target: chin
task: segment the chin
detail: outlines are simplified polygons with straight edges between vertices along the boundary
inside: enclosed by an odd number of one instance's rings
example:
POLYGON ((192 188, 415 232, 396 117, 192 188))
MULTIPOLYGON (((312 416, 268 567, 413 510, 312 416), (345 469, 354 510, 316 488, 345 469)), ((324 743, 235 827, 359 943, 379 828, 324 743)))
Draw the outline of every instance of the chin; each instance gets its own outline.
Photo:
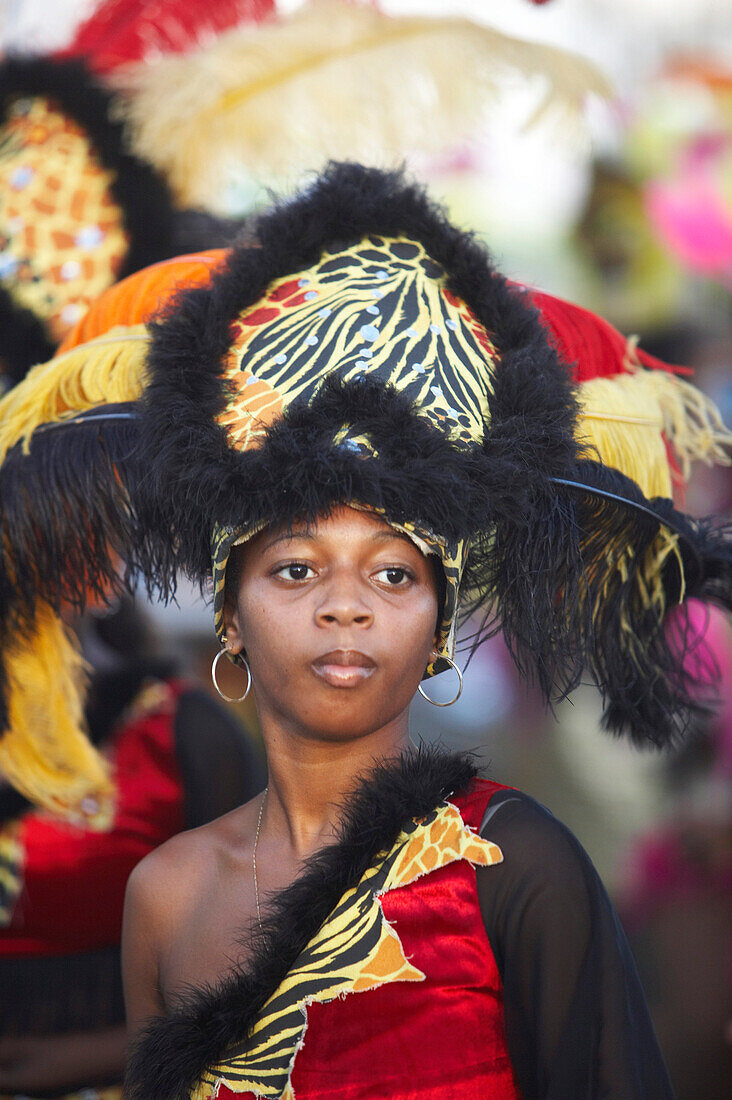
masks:
POLYGON ((381 699, 382 706, 364 705, 360 702, 333 700, 330 706, 318 709, 317 715, 293 715, 295 721, 310 739, 331 742, 345 743, 359 740, 372 734, 393 722, 404 712, 409 703, 397 710, 393 707, 385 708, 381 699))

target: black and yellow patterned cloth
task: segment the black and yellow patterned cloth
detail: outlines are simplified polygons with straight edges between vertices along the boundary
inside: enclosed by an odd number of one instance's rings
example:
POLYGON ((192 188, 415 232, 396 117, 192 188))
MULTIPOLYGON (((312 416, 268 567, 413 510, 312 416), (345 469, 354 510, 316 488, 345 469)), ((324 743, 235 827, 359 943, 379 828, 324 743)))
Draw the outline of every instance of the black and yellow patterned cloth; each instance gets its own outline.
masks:
MULTIPOLYGON (((481 441, 488 421, 491 369, 497 355, 488 335, 466 305, 447 289, 445 273, 418 242, 370 235, 357 245, 339 252, 325 251, 316 266, 274 282, 262 299, 244 312, 232 329, 233 341, 223 375, 230 399, 219 419, 233 450, 258 447, 267 429, 295 399, 309 401, 324 378, 336 371, 346 381, 366 375, 409 395, 417 413, 433 422, 458 449, 481 441)), ((430 675, 448 666, 440 658, 453 657, 459 588, 467 550, 465 542, 451 543, 430 531, 410 524, 398 526, 426 553, 438 555, 446 576, 446 596, 441 616, 437 660, 426 669, 430 675)), ((220 640, 224 633, 223 613, 226 564, 232 547, 254 536, 257 528, 215 528, 212 543, 215 625, 220 640)), ((334 444, 368 459, 377 453, 369 440, 344 424, 334 437, 334 444)))
POLYGON ((356 887, 347 891, 263 1007, 249 1037, 232 1048, 220 1064, 208 1070, 191 1095, 191 1100, 207 1100, 222 1083, 234 1092, 252 1092, 258 1096, 290 1100, 293 1096, 290 1080, 297 1052, 301 1048, 307 1026, 307 1006, 393 982, 424 980, 425 975, 406 958, 397 931, 385 920, 378 897, 458 860, 467 860, 474 865, 489 866, 503 861, 500 849, 467 828, 457 807, 444 802, 420 821, 412 821, 400 834, 390 852, 379 854, 356 887))
POLYGON ((24 850, 19 833, 19 822, 12 820, 0 828, 0 928, 7 927, 11 921, 16 901, 23 887, 24 850))

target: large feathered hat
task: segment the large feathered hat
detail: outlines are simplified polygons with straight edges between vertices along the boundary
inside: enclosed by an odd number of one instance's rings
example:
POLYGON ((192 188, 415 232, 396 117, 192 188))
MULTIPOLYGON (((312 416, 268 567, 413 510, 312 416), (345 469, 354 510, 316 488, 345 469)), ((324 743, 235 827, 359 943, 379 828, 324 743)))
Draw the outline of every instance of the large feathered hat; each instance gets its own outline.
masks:
POLYGON ((694 458, 718 460, 729 437, 712 405, 683 378, 650 357, 593 314, 504 279, 474 237, 455 228, 421 190, 398 174, 336 163, 299 196, 258 217, 252 239, 227 252, 185 257, 139 272, 105 294, 67 338, 56 360, 38 367, 0 405, 0 498, 3 507, 2 640, 6 674, 0 768, 7 770, 25 692, 15 664, 39 653, 62 600, 82 605, 86 590, 120 586, 118 561, 166 594, 179 568, 201 581, 212 573, 218 630, 230 548, 267 524, 316 515, 341 502, 375 510, 441 560, 447 580, 440 635, 440 657, 451 656, 460 616, 482 611, 481 636, 500 625, 521 667, 534 669, 547 698, 561 696, 591 672, 605 698, 607 728, 657 745, 671 740, 697 703, 669 633, 671 612, 692 595, 730 605, 732 552, 727 530, 682 514, 672 503, 672 483, 694 458))

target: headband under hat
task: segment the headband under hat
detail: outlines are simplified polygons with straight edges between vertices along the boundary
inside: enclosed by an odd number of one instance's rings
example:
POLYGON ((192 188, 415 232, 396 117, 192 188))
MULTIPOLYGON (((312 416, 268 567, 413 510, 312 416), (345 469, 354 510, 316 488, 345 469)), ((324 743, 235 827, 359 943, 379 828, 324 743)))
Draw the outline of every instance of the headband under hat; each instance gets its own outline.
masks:
MULTIPOLYGON (((217 625, 230 547, 264 525, 315 516, 342 502, 372 509, 441 558, 446 578, 439 653, 451 657, 457 619, 478 610, 484 618, 479 637, 500 626, 519 665, 533 669, 548 699, 568 692, 590 671, 605 698, 607 727, 643 742, 667 743, 699 703, 668 629, 669 613, 691 596, 732 604, 730 531, 685 515, 672 504, 672 475, 692 459, 723 460, 722 444, 731 441, 710 401, 593 314, 507 281, 494 269, 484 248, 399 174, 336 163, 300 196, 258 217, 252 242, 223 253, 181 258, 140 272, 106 293, 67 339, 56 360, 35 369, 0 405, 0 486, 5 550, 1 583, 9 598, 0 621, 7 674, 3 698, 22 706, 12 662, 38 645, 38 609, 48 617, 62 598, 82 606, 86 588, 116 587, 115 553, 153 589, 169 593, 178 568, 201 581, 213 571, 217 625)), ((0 768, 17 731, 0 739, 0 768)))

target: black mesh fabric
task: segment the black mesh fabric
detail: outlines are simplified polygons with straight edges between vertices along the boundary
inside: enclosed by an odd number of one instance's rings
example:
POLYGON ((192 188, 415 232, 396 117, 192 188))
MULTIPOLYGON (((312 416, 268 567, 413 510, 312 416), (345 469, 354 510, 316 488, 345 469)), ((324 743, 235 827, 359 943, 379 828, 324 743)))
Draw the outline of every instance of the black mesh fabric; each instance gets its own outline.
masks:
POLYGON ((501 848, 505 859, 500 865, 477 869, 478 891, 484 923, 504 983, 507 1042, 524 1100, 672 1100, 673 1092, 647 1009, 636 968, 621 925, 592 863, 574 836, 549 811, 521 792, 507 791, 493 796, 480 832, 501 848))
POLYGON ((174 728, 176 754, 183 776, 185 795, 185 828, 193 828, 204 824, 250 800, 264 789, 268 777, 263 752, 250 733, 220 704, 201 689, 192 688, 181 695, 175 717, 174 728))

